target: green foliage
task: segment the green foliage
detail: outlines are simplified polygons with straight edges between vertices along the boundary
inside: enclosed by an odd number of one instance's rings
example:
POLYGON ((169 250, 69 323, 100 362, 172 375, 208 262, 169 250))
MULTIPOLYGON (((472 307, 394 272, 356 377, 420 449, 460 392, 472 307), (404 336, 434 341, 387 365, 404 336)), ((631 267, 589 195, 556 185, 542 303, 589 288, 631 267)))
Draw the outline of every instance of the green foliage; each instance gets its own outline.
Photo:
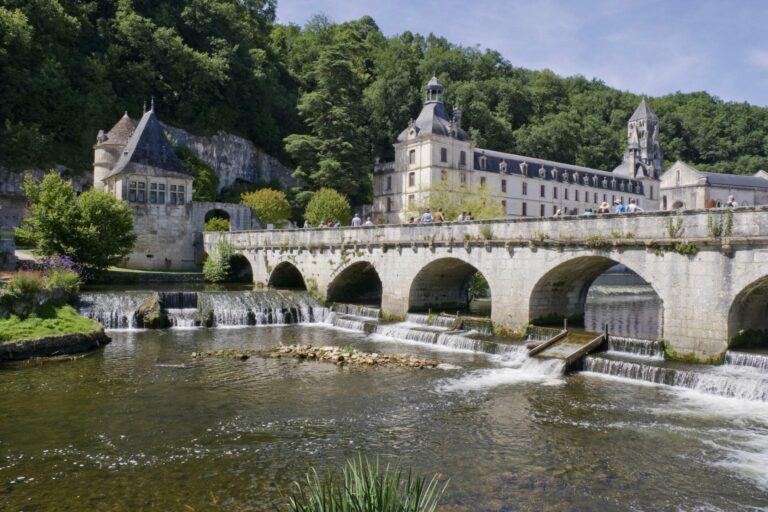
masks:
POLYGON ((447 220, 456 220, 461 212, 471 212, 475 220, 483 220, 500 218, 505 215, 501 204, 490 197, 489 191, 486 186, 468 187, 459 187, 452 191, 448 183, 442 181, 429 189, 429 196, 427 204, 422 205, 422 209, 428 207, 434 212, 441 207, 447 220))
POLYGON ((304 214, 304 218, 309 221, 310 225, 314 227, 318 225, 322 222, 329 221, 334 222, 338 220, 344 225, 348 225, 351 218, 351 208, 347 198, 335 190, 327 188, 323 188, 313 194, 306 208, 304 214))
POLYGON ((744 330, 740 330, 731 340, 731 347, 736 348, 761 348, 768 345, 768 329, 748 329, 744 330))
POLYGON ((226 231, 230 231, 230 222, 228 219, 217 217, 213 217, 205 222, 204 230, 207 232, 226 231))
POLYGON ((203 268, 204 278, 208 281, 216 283, 226 281, 230 277, 231 267, 231 261, 234 254, 234 250, 231 244, 225 240, 220 240, 215 247, 204 263, 203 268))
POLYGON ((256 213, 261 223, 265 228, 267 224, 272 224, 279 228, 286 225, 291 215, 291 207, 285 193, 281 191, 268 188, 264 188, 253 192, 242 194, 241 199, 242 203, 252 208, 256 213))
POLYGON ((678 215, 674 217, 667 217, 665 221, 665 230, 670 238, 678 238, 682 233, 682 218, 678 215))
POLYGON ((470 300, 477 298, 483 298, 490 297, 490 288, 488 283, 484 276, 479 272, 477 272, 471 276, 468 289, 468 295, 470 300))
POLYGON ((692 243, 685 240, 673 243, 671 247, 671 251, 682 255, 689 256, 695 256, 699 251, 697 246, 693 243, 692 243))
POLYGON ((129 253, 135 241, 132 214, 127 204, 104 192, 92 190, 76 196, 71 183, 62 179, 55 173, 51 172, 39 183, 29 176, 25 176, 24 189, 30 204, 30 216, 24 219, 22 226, 17 231, 17 237, 33 242, 37 253, 47 256, 57 254, 69 256, 88 270, 103 269, 120 261, 129 253))
POLYGON ((71 271, 61 270, 51 270, 45 277, 45 284, 48 289, 60 289, 64 297, 68 299, 76 296, 79 291, 81 284, 81 277, 76 273, 71 271))
POLYGON ((483 224, 481 228, 481 233, 482 237, 486 240, 492 240, 493 236, 493 234, 491 226, 487 224, 483 224))
POLYGON ((56 335, 94 332, 102 329, 101 324, 94 320, 79 316, 74 308, 69 305, 57 305, 50 303, 37 309, 33 314, 23 317, 13 314, 6 318, 0 320, 0 342, 17 341, 27 340, 56 335))
POLYGON ((364 512, 435 512, 448 484, 440 485, 436 475, 428 481, 423 477, 413 476, 410 471, 404 475, 400 470, 388 466, 381 468, 379 462, 372 463, 365 459, 360 458, 346 462, 341 481, 329 474, 325 478, 321 478, 314 469, 306 476, 306 481, 302 484, 296 482, 293 494, 288 497, 284 509, 291 512, 329 512, 333 511, 364 512))
POLYGON ((193 199, 195 201, 212 202, 216 201, 217 190, 219 183, 219 178, 215 171, 203 161, 198 158, 187 148, 178 144, 174 144, 174 149, 181 162, 185 168, 194 178, 192 189, 193 199))
POLYGON ((612 240, 607 237, 600 235, 590 235, 585 240, 585 246, 592 249, 605 251, 606 250, 610 250, 613 248, 613 244, 612 240))
POLYGON ((17 272, 10 280, 0 296, 0 300, 5 307, 10 308, 22 304, 31 309, 40 302, 40 296, 45 288, 42 275, 38 273, 28 272, 17 272))
POLYGON ((282 190, 282 185, 276 178, 268 181, 262 180, 258 180, 254 182, 248 182, 237 178, 230 187, 223 189, 219 195, 219 199, 223 202, 237 203, 241 200, 241 196, 245 193, 254 192, 260 189, 267 188, 278 190, 282 190))

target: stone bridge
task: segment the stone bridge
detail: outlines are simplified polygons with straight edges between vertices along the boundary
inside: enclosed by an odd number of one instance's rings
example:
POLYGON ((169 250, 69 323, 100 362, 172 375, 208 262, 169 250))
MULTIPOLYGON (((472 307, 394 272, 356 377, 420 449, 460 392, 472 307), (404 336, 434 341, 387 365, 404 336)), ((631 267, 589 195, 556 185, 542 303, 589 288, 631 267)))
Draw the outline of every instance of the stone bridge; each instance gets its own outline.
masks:
POLYGON ((663 336, 677 357, 711 358, 723 353, 733 336, 741 329, 768 327, 768 208, 753 207, 734 210, 710 210, 552 218, 520 218, 478 222, 417 225, 390 225, 358 228, 248 231, 206 234, 204 242, 207 252, 221 239, 227 239, 250 263, 256 285, 308 289, 332 301, 380 300, 383 315, 400 318, 410 310, 466 307, 468 280, 477 270, 485 276, 491 289, 492 321, 503 328, 517 329, 534 319, 551 314, 567 316, 583 314, 589 286, 600 274, 617 263, 623 264, 651 285, 663 303, 663 336))

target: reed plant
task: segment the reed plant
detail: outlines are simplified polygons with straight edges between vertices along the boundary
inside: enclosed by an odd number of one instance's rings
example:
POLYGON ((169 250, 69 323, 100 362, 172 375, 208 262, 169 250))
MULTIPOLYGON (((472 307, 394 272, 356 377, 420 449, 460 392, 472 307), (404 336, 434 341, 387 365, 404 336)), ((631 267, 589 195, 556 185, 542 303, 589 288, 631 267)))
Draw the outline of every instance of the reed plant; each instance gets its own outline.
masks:
POLYGON ((343 469, 341 481, 330 474, 322 478, 313 467, 303 483, 296 482, 292 494, 288 496, 285 510, 292 512, 435 512, 449 482, 441 484, 436 475, 428 480, 424 477, 414 476, 410 470, 405 474, 399 469, 393 468, 388 464, 382 468, 378 460, 372 463, 361 457, 347 461, 343 469))

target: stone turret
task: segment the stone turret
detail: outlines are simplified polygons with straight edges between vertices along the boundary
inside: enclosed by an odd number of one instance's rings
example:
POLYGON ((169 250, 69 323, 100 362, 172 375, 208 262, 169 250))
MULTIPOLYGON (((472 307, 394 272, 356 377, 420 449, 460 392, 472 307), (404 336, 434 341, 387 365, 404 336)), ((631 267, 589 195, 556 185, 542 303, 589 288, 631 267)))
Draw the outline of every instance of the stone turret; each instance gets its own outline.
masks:
POLYGON ((128 142, 136 129, 137 121, 129 117, 126 111, 121 119, 106 133, 102 130, 99 131, 94 149, 94 175, 93 188, 99 190, 103 190, 105 186, 103 181, 115 166, 128 142))
POLYGON ((627 127, 627 150, 624 156, 623 162, 615 171, 635 179, 649 178, 658 179, 663 169, 663 154, 658 137, 659 131, 659 119, 644 98, 629 120, 627 127))

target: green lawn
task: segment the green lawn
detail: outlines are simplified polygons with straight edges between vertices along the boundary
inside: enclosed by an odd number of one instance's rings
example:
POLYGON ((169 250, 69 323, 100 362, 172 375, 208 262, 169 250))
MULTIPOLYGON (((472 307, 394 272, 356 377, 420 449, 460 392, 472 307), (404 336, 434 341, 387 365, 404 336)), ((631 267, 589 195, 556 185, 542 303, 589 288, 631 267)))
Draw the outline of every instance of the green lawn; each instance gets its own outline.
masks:
POLYGON ((69 305, 58 306, 46 305, 38 309, 37 313, 22 320, 17 315, 12 315, 8 318, 0 320, 0 342, 17 341, 33 339, 54 335, 81 333, 86 333, 96 331, 102 328, 101 324, 94 320, 79 316, 74 308, 69 305))

